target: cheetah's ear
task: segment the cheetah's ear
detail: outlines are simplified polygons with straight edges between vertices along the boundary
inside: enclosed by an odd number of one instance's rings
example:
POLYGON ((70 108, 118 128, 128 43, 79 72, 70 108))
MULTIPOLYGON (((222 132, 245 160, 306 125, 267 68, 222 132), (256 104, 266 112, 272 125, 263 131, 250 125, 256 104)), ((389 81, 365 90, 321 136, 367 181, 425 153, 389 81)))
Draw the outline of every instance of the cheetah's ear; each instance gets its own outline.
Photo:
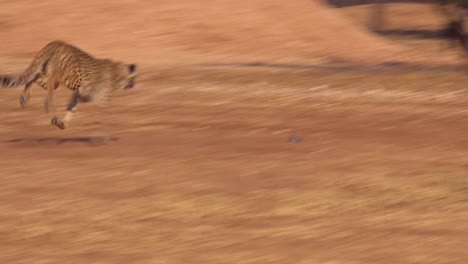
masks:
POLYGON ((136 64, 130 64, 128 68, 130 73, 134 73, 136 70, 136 64))

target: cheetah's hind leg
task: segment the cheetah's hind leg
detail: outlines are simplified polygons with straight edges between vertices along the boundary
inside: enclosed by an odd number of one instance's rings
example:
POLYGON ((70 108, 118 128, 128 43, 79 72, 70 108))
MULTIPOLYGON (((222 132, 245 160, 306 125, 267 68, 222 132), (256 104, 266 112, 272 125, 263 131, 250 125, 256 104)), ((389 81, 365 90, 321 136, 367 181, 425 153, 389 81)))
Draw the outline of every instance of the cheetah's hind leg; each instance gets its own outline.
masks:
POLYGON ((33 83, 34 82, 30 82, 26 84, 22 94, 21 93, 20 100, 20 104, 22 108, 25 108, 29 102, 31 95, 32 88, 31 87, 33 83))

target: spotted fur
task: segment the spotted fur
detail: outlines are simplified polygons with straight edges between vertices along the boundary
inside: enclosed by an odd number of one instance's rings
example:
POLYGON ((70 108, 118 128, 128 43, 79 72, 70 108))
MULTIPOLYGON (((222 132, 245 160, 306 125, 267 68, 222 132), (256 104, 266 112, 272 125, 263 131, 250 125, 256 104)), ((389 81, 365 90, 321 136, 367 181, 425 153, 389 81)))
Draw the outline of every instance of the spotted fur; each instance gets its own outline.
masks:
POLYGON ((90 102, 99 99, 108 100, 108 96, 114 91, 120 89, 129 89, 134 87, 137 73, 136 70, 136 64, 127 64, 107 59, 102 59, 96 58, 76 47, 62 41, 53 41, 47 45, 38 53, 29 66, 24 72, 17 76, 0 76, 0 85, 6 87, 16 87, 24 85, 24 90, 20 98, 20 102, 21 106, 25 107, 29 101, 31 95, 32 85, 34 82, 48 91, 44 101, 44 106, 47 113, 53 108, 55 112, 53 96, 54 98, 54 91, 61 85, 73 90, 73 94, 66 108, 65 118, 61 119, 55 116, 52 118, 51 123, 61 129, 67 128, 71 119, 73 110, 75 111, 79 102, 90 102))

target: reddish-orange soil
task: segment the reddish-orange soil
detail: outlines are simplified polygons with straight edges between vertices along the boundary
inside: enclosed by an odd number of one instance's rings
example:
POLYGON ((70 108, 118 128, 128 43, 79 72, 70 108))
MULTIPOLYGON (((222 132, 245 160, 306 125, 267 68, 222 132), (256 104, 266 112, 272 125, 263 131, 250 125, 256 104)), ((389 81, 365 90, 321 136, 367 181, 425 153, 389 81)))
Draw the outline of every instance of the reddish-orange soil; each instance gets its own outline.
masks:
MULTIPOLYGON (((50 125, 50 117, 42 109, 43 91, 35 85, 31 105, 22 110, 18 100, 22 89, 2 89, 0 136, 0 263, 246 263, 323 264, 380 263, 463 263, 467 260, 468 230, 468 116, 465 72, 451 68, 437 70, 426 67, 435 64, 455 64, 461 62, 454 51, 435 51, 436 43, 428 41, 414 45, 368 33, 362 25, 363 6, 340 10, 331 9, 319 1, 233 0, 209 1, 160 0, 156 1, 3 1, 0 5, 0 25, 3 34, 0 44, 0 73, 17 73, 24 69, 37 51, 50 40, 61 39, 70 42, 93 54, 138 63, 141 76, 134 90, 117 94, 107 112, 95 104, 81 104, 70 130, 61 131, 50 125), (373 64, 393 61, 426 64, 424 69, 374 68, 327 68, 325 63, 338 60, 361 64, 373 64), (95 123, 100 119, 108 123, 116 140, 102 145, 91 145, 89 140, 98 128, 95 123)), ((395 7, 392 27, 415 25, 408 22, 432 16, 429 8, 422 12, 413 4, 405 17, 395 7)), ((61 115, 70 91, 59 89, 57 109, 61 115)))

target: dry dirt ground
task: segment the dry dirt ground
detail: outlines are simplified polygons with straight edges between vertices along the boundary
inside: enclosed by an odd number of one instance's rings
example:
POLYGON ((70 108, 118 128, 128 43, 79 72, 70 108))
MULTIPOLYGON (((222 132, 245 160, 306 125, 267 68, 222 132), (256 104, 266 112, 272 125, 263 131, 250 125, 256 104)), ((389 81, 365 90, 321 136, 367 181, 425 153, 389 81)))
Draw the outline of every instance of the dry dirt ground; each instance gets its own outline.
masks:
MULTIPOLYGON (((334 65, 286 64, 264 54, 267 65, 228 62, 236 53, 208 56, 205 52, 178 55, 181 62, 155 49, 164 63, 154 62, 152 53, 146 61, 140 48, 132 55, 129 43, 104 46, 105 40, 80 40, 96 53, 112 54, 141 61, 141 78, 135 89, 116 95, 110 112, 96 105, 82 104, 70 129, 61 131, 49 125, 50 116, 44 113, 42 106, 43 91, 34 86, 33 101, 27 109, 21 109, 18 100, 20 89, 2 90, 0 130, 0 263, 234 263, 335 264, 380 263, 464 263, 468 256, 468 162, 466 73, 458 68, 403 67, 338 67, 334 65), (116 140, 103 145, 89 145, 89 138, 97 129, 96 122, 100 119, 109 123, 116 140), (188 59, 192 54, 213 60, 188 59)), ((3 22, 18 39, 31 38, 14 46, 12 39, 4 40, 0 58, 2 71, 15 72, 26 66, 37 46, 42 32, 25 36, 20 29, 24 22, 12 14, 25 7, 13 2, 1 1, 0 12, 9 13, 12 18, 3 22)), ((63 110, 69 90, 58 91, 59 100, 58 111, 63 110)), ((183 10, 167 1, 160 1, 163 10, 183 10)), ((398 41, 390 44, 402 50, 413 46, 398 41)), ((287 59, 289 50, 277 48, 275 54, 287 59)), ((339 11, 349 17, 363 9, 339 11)), ((433 41, 426 45, 418 44, 418 49, 435 47, 433 41)), ((34 13, 23 18, 40 22, 34 13)), ((73 12, 80 14, 82 6, 75 6, 73 12)), ((303 54, 296 55, 304 61, 310 58, 303 54)), ((449 61, 455 57, 451 52, 444 60, 449 61)), ((55 1, 56 7, 67 1, 55 1)), ((109 37, 108 44, 119 38, 109 37)), ((137 19, 128 16, 129 23, 137 19)))

